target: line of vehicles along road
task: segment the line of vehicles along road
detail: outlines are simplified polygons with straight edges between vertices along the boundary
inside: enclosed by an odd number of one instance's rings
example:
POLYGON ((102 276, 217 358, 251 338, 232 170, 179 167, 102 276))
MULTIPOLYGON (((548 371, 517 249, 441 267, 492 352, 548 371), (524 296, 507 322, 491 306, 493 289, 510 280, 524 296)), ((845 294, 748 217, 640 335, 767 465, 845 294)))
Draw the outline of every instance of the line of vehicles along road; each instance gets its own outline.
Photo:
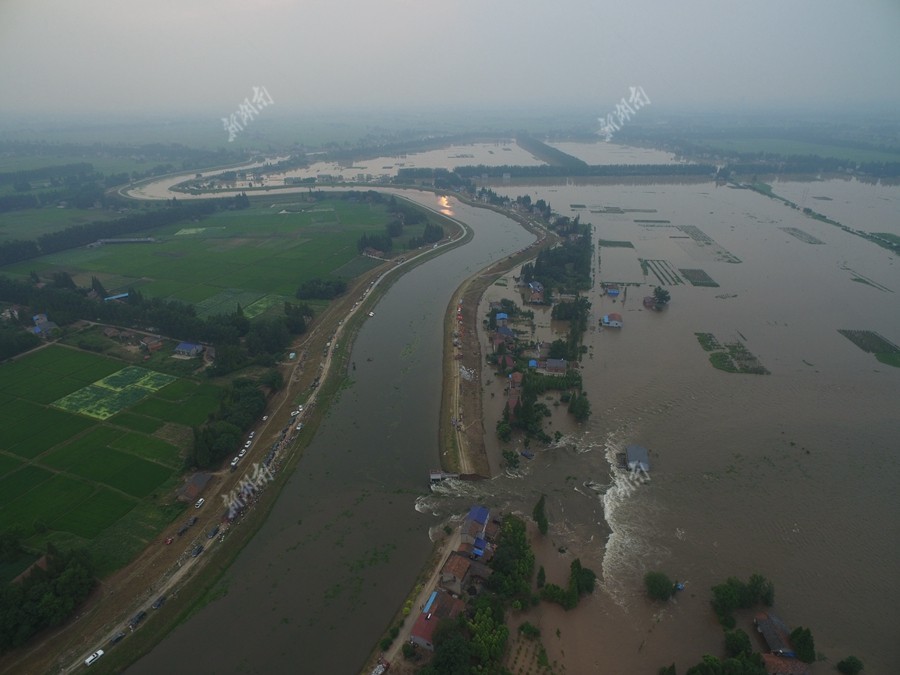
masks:
MULTIPOLYGON (((247 440, 237 456, 231 461, 231 470, 235 469, 252 445, 256 432, 251 430, 247 440)), ((147 616, 147 611, 141 610, 129 621, 128 626, 132 633, 147 616)), ((103 649, 98 649, 87 657, 83 663, 87 666, 91 666, 106 653, 103 649)), ((178 537, 182 536, 200 519, 196 516, 191 516, 177 532, 178 537)), ((110 639, 108 648, 117 644, 126 637, 127 633, 123 631, 119 631, 110 639)), ((160 595, 150 607, 155 610, 161 608, 167 599, 167 595, 160 595)), ((204 544, 197 544, 191 551, 191 557, 196 559, 204 550, 204 544)), ((207 534, 207 539, 212 539, 220 532, 220 525, 215 525, 207 534)), ((297 409, 291 412, 292 418, 301 414, 305 407, 300 404, 297 409)), ((195 504, 195 509, 201 508, 205 503, 205 499, 200 497, 195 504)), ((174 541, 174 537, 166 537, 165 544, 170 544, 174 541)), ((268 420, 268 415, 261 418, 264 422, 268 420)), ((302 423, 297 426, 298 430, 302 428, 302 423)))

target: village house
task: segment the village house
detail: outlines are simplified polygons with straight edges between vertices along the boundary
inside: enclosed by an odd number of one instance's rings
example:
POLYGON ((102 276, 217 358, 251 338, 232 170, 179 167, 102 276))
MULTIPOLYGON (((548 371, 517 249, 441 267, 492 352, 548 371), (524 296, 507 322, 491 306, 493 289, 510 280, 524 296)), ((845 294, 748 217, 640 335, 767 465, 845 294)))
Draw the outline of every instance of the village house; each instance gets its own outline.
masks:
POLYGON ((550 373, 560 373, 564 374, 566 372, 568 365, 566 359, 551 359, 547 358, 544 364, 544 369, 550 373))
POLYGON ((765 671, 768 675, 810 675, 810 670, 807 664, 797 659, 784 657, 769 653, 762 654, 765 671))
POLYGON ((604 327, 621 328, 623 327, 623 319, 621 314, 615 313, 610 313, 603 316, 601 322, 604 327))
POLYGON ((508 318, 508 314, 503 312, 498 312, 495 316, 496 326, 499 327, 507 327, 508 318))
POLYGON ((794 657, 795 653, 789 639, 789 631, 787 627, 780 618, 774 615, 766 613, 760 613, 754 619, 757 630, 762 636, 770 652, 775 655, 780 656, 794 657))
POLYGON ((202 354, 204 348, 202 345, 185 342, 180 342, 175 349, 175 354, 182 357, 193 358, 202 354))
POLYGON ((434 651, 433 636, 438 624, 445 619, 452 619, 461 613, 465 607, 464 602, 441 590, 434 590, 416 620, 410 634, 410 642, 429 651, 434 651))
POLYGON ((438 584, 446 590, 457 595, 461 595, 468 579, 468 574, 471 562, 467 556, 454 550, 450 555, 440 571, 438 584))
POLYGON ((163 346, 163 340, 159 337, 147 336, 141 340, 140 345, 141 349, 150 352, 159 351, 163 346))
POLYGON ((46 314, 41 313, 33 316, 34 327, 30 329, 32 333, 40 337, 47 338, 54 330, 58 329, 58 325, 54 322, 49 320, 46 314))
POLYGON ((510 374, 509 378, 510 384, 511 389, 517 389, 521 388, 524 376, 522 372, 515 372, 510 374))
POLYGON ((545 304, 545 291, 543 286, 540 282, 534 281, 528 284, 528 291, 527 289, 528 298, 527 302, 531 304, 545 304))

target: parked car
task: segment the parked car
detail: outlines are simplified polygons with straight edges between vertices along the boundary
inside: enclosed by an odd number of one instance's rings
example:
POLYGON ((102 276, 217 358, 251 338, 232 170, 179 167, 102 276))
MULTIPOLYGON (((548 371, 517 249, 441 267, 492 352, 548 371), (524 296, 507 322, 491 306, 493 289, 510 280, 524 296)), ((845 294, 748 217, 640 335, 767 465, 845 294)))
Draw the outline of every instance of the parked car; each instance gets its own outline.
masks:
POLYGON ((292 411, 291 414, 292 417, 295 417, 300 414, 300 411, 296 410, 297 411, 292 411))
POLYGON ((170 536, 165 539, 165 544, 168 545, 172 543, 174 539, 175 538, 170 536))
POLYGON ((200 498, 195 504, 195 508, 200 509, 198 508, 202 507, 205 502, 205 500, 204 498, 200 498))
POLYGON ((165 603, 166 599, 166 595, 162 595, 153 603, 152 608, 154 609, 158 609, 165 603))
POLYGON ((218 533, 219 533, 220 529, 219 525, 215 525, 207 534, 207 538, 210 539, 214 538, 218 533))
POLYGON ((244 457, 245 456, 247 452, 247 448, 242 448, 239 453, 238 457, 239 459, 244 457))
POLYGON ((195 516, 190 518, 187 522, 187 526, 190 527, 197 523, 199 519, 199 518, 195 516))
POLYGON ((179 537, 186 533, 189 527, 188 525, 184 525, 178 530, 177 534, 179 537))
POLYGON ((104 650, 100 649, 90 655, 84 662, 86 666, 90 666, 96 661, 104 655, 104 650))
POLYGON ((268 415, 266 415, 262 417, 262 421, 267 421, 268 419, 268 415))
POLYGON ((197 545, 192 551, 192 557, 196 557, 200 555, 204 549, 203 545, 197 545))
POLYGON ((126 633, 124 631, 120 631, 110 639, 110 647, 116 644, 126 637, 126 633))
POLYGON ((129 625, 132 630, 133 630, 141 623, 146 616, 146 611, 141 611, 130 620, 129 625))
POLYGON ((249 434, 248 438, 251 439, 253 439, 255 435, 255 431, 251 431, 249 434))

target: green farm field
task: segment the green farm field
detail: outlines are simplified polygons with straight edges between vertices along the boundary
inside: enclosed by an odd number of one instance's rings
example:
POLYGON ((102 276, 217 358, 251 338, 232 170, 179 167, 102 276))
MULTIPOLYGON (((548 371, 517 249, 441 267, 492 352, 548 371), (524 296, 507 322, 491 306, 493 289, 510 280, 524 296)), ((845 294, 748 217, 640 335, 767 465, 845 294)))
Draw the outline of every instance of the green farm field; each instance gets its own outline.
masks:
POLYGON ((312 203, 298 201, 296 195, 252 200, 250 208, 216 213, 190 228, 180 224, 146 233, 158 240, 153 243, 110 245, 91 249, 79 248, 3 267, 1 271, 12 276, 26 276, 33 270, 45 277, 66 270, 78 283, 89 284, 91 276, 96 276, 111 294, 134 288, 146 296, 179 300, 196 306, 201 315, 233 311, 238 303, 245 308, 252 306, 254 316, 265 312, 294 297, 301 282, 314 278, 353 278, 373 264, 357 254, 357 241, 363 234, 381 232, 388 219, 385 205, 347 202, 339 199, 328 199, 312 203))
POLYGON ((183 505, 173 503, 173 492, 180 480, 184 449, 171 443, 173 429, 189 439, 191 424, 197 424, 218 406, 221 389, 209 383, 200 384, 58 345, 51 345, 0 367, 0 532, 14 527, 22 532, 26 546, 37 552, 50 542, 63 547, 88 545, 98 556, 99 569, 106 573, 125 563, 158 534, 159 530, 185 509, 183 505), (142 400, 102 420, 83 414, 90 409, 58 409, 59 397, 51 401, 51 393, 67 396, 95 389, 121 403, 120 392, 138 390, 142 400), (34 380, 42 386, 28 385, 34 380))

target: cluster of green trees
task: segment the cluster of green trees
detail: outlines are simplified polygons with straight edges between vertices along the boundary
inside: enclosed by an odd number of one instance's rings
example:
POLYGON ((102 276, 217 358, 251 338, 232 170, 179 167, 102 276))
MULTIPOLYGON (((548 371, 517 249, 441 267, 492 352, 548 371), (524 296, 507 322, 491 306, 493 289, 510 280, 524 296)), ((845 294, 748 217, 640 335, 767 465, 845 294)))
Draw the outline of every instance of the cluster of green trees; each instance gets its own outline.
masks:
POLYGON ((583 422, 590 418, 591 410, 590 403, 585 392, 576 392, 572 393, 568 406, 568 412, 573 415, 574 419, 578 422, 583 422))
POLYGON ((501 526, 496 554, 491 562, 492 573, 485 585, 503 600, 512 601, 517 600, 523 603, 530 601, 531 593, 531 579, 534 567, 534 555, 527 540, 525 522, 512 514, 504 518, 501 526))
POLYGON ((596 575, 593 571, 581 565, 580 559, 574 559, 570 566, 570 575, 568 585, 565 589, 555 584, 547 583, 540 591, 540 599, 560 604, 567 611, 576 607, 581 597, 592 593, 595 587, 596 575))
POLYGON ((551 314, 553 319, 570 321, 566 341, 556 340, 551 345, 551 358, 565 358, 571 361, 577 361, 580 355, 583 336, 587 329, 591 303, 584 297, 579 296, 572 302, 565 301, 554 304, 551 314), (563 352, 563 356, 553 356, 553 354, 563 352))
POLYGON ((667 601, 675 592, 675 583, 665 573, 658 571, 650 571, 645 574, 644 579, 646 589, 649 597, 652 599, 660 601, 667 601))
POLYGON ((538 254, 534 264, 530 263, 525 264, 522 269, 523 280, 526 284, 535 281, 540 281, 548 295, 553 288, 563 293, 573 293, 589 289, 591 285, 591 268, 592 246, 589 233, 582 233, 570 239, 565 239, 559 246, 541 250, 538 254))
POLYGON ((513 429, 520 429, 529 437, 535 437, 546 444, 552 440, 543 430, 543 419, 551 414, 547 405, 537 399, 546 391, 553 389, 566 391, 581 388, 581 377, 579 373, 570 370, 565 375, 559 376, 547 375, 529 370, 523 374, 522 385, 522 393, 511 414, 508 408, 504 408, 503 414, 497 425, 497 436, 506 442, 510 439, 513 429))
POLYGON ((223 459, 239 448, 243 441, 243 435, 259 418, 266 408, 266 398, 262 387, 273 382, 271 375, 266 381, 238 378, 233 381, 220 402, 219 408, 203 426, 193 428, 194 438, 193 445, 186 459, 186 465, 204 468, 217 465, 223 459))
POLYGON ((357 248, 360 253, 369 248, 384 252, 385 253, 390 252, 393 248, 393 242, 392 238, 388 232, 380 233, 363 234, 357 241, 357 248))
POLYGON ((330 300, 346 292, 347 286, 346 281, 339 279, 331 280, 319 278, 315 278, 302 282, 295 296, 300 299, 321 299, 330 300))
POLYGON ((732 614, 737 608, 746 609, 762 603, 770 607, 774 602, 774 585, 763 576, 759 574, 752 574, 747 583, 745 583, 734 577, 730 577, 723 583, 712 587, 713 598, 711 603, 722 625, 728 629, 734 628, 735 622, 732 614))
POLYGON ((434 635, 435 650, 431 663, 420 671, 420 675, 458 675, 462 673, 483 673, 487 675, 500 675, 505 672, 501 665, 509 635, 505 620, 502 602, 498 598, 483 594, 474 602, 471 618, 461 614, 454 620, 443 621, 437 628, 434 635))
MULTIPOLYGON (((747 656, 730 657, 722 660, 712 655, 704 655, 701 662, 691 667, 686 671, 686 675, 767 675, 762 659, 758 652, 747 656)), ((678 675, 673 663, 668 667, 661 668, 658 675, 678 675)))
POLYGON ((40 344, 40 340, 37 336, 18 327, 11 327, 4 324, 0 324, 0 361, 7 359, 33 348, 40 344))
POLYGON ((88 595, 96 583, 92 564, 86 550, 63 552, 48 544, 46 556, 46 570, 36 566, 22 582, 0 586, 0 654, 25 644, 35 634, 41 630, 62 624, 88 595))

